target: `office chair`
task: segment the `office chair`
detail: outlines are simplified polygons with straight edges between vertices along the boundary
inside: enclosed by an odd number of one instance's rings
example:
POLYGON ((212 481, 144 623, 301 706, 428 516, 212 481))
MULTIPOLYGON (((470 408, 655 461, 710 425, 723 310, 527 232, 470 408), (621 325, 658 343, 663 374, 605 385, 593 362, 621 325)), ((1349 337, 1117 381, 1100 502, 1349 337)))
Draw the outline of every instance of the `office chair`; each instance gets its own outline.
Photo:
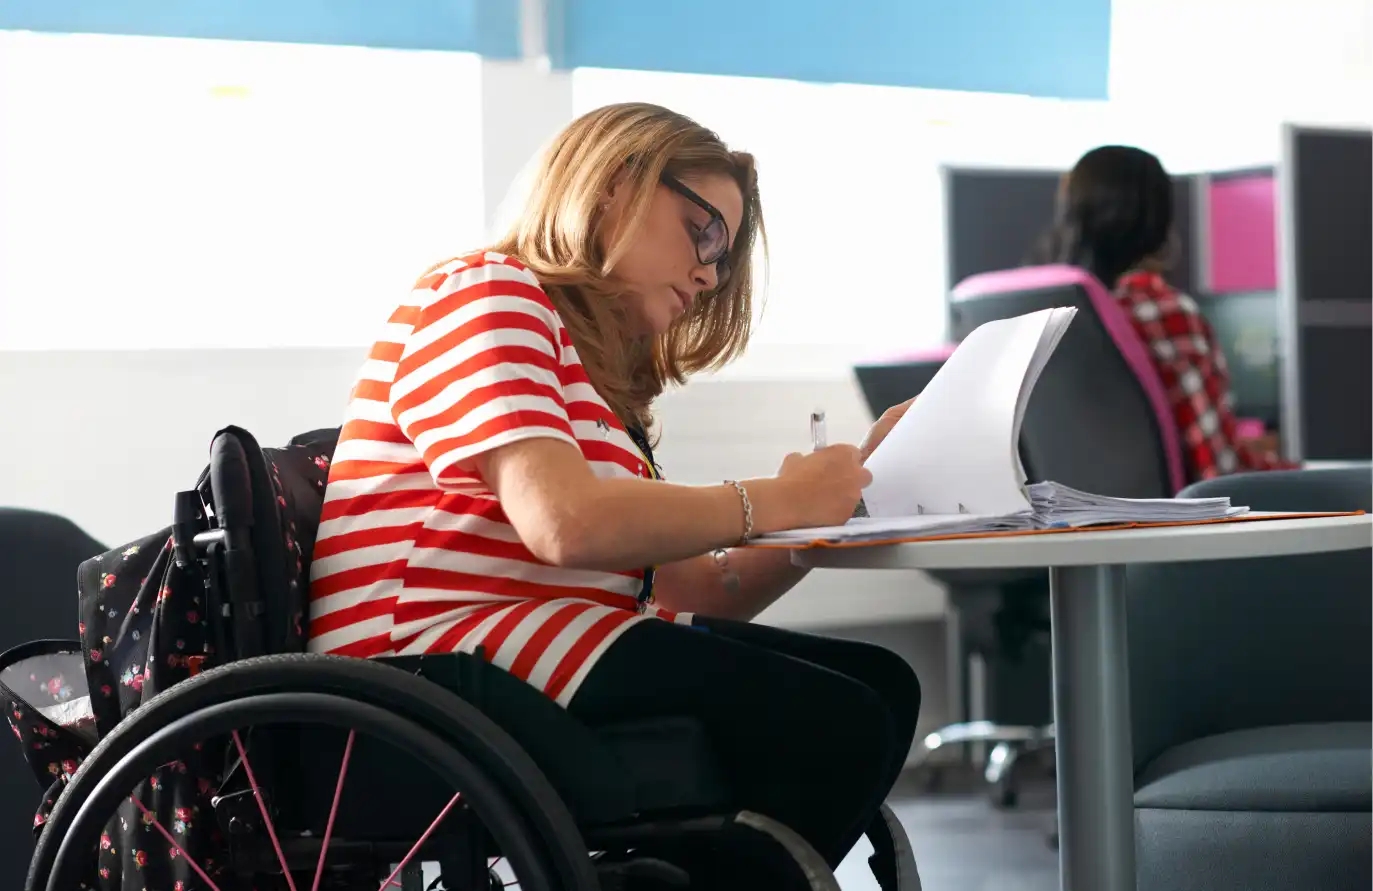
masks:
MULTIPOLYGON (((954 289, 950 307, 952 336, 959 341, 981 324, 1053 307, 1075 306, 1080 310, 1041 375, 1028 405, 1020 438, 1021 458, 1030 481, 1051 480, 1095 493, 1126 497, 1172 497, 1185 483, 1181 448, 1168 399, 1146 349, 1113 296, 1090 274, 1076 267, 1053 265, 982 274, 967 279, 954 289)), ((1049 636, 1047 573, 1041 570, 931 572, 948 590, 965 645, 988 652, 1013 653, 1016 642, 1049 636)), ((1015 768, 1022 755, 1052 745, 1053 725, 1002 724, 992 720, 957 723, 928 734, 917 749, 920 760, 947 744, 980 742, 994 744, 983 771, 996 804, 1012 806, 1017 798, 1015 768)), ((1042 685, 1048 701, 1049 678, 1042 685)))
MULTIPOLYGON (((1126 608, 1130 631, 1130 701, 1134 755, 1135 857, 1140 891, 1194 891, 1222 886, 1257 891, 1319 888, 1323 891, 1354 891, 1373 886, 1373 831, 1369 752, 1373 745, 1373 657, 1368 644, 1373 628, 1373 548, 1359 551, 1196 563, 1141 564, 1127 569, 1126 608)), ((1237 474, 1197 483, 1182 490, 1181 497, 1225 496, 1256 511, 1373 511, 1373 469, 1361 467, 1237 474)))
MULTIPOLYGON (((1127 571, 1127 611, 1136 815, 1136 860, 1139 891, 1200 891, 1223 886, 1256 891, 1368 889, 1373 883, 1373 787, 1368 766, 1373 740, 1373 654, 1368 643, 1373 632, 1373 548, 1357 551, 1267 558, 1130 566, 1127 571)), ((1363 467, 1236 474, 1196 483, 1179 493, 1184 497, 1229 496, 1233 503, 1267 511, 1373 511, 1373 468, 1363 467)))
MULTIPOLYGON (((107 549, 68 519, 50 513, 16 508, 0 508, 0 582, 3 586, 4 622, 0 624, 0 652, 35 639, 69 638, 78 621, 77 568, 81 562, 107 549)), ((32 844, 33 815, 41 797, 19 749, 11 744, 0 753, 0 887, 22 888, 32 844)))

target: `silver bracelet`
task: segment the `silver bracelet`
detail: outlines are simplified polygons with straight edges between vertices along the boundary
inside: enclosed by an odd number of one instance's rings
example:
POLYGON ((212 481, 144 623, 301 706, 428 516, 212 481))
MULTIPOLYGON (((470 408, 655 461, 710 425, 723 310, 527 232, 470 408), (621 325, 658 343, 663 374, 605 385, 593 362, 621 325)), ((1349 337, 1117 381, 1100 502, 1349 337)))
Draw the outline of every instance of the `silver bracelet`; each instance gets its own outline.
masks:
POLYGON ((753 511, 750 499, 746 490, 740 482, 733 480, 726 480, 725 483, 734 487, 741 501, 744 515, 744 531, 739 541, 740 545, 744 543, 753 535, 753 511))

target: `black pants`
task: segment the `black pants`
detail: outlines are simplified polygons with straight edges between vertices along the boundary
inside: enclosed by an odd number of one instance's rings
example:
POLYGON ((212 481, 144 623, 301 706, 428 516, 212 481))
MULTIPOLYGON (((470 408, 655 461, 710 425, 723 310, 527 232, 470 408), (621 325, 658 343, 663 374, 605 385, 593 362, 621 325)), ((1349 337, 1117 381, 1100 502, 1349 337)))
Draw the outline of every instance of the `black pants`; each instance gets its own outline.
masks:
POLYGON ((658 621, 637 623, 615 641, 594 667, 569 705, 570 713, 589 723, 671 714, 695 716, 706 727, 740 807, 779 820, 803 836, 834 869, 867 828, 900 773, 912 744, 921 692, 913 670, 903 659, 880 647, 723 620, 698 618, 695 628, 658 621))

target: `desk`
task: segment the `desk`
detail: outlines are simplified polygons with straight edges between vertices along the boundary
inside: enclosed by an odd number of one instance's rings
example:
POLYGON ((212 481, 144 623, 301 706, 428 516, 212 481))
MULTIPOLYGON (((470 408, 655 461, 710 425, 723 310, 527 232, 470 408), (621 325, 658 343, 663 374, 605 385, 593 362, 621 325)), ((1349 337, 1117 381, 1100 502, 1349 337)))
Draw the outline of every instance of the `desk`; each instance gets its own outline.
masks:
POLYGON ((793 562, 815 568, 946 569, 1046 567, 1050 577, 1061 884, 1063 891, 1133 891, 1135 884, 1133 782, 1125 606, 1125 567, 1129 564, 1227 559, 1350 550, 1373 546, 1373 516, 1363 515, 956 540, 794 551, 793 562))

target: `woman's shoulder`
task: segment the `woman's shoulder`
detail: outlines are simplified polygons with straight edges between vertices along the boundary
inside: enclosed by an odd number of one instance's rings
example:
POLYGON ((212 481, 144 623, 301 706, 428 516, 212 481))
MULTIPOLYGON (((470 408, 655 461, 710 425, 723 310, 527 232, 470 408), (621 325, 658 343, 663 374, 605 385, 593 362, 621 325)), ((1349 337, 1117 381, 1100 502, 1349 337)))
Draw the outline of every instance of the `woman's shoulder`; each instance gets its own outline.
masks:
POLYGON ((1171 293, 1176 291, 1159 272, 1151 270, 1133 270, 1122 274, 1117 281, 1115 290, 1119 293, 1124 292, 1150 292, 1158 294, 1171 293))
POLYGON ((446 285, 451 286, 457 283, 467 283, 491 281, 510 281, 531 286, 542 292, 542 287, 533 272, 524 264, 514 257, 494 251, 478 251, 445 260, 430 267, 416 282, 415 288, 437 290, 446 285))
POLYGON ((479 251, 447 260, 431 267, 413 284, 414 301, 422 309, 441 308, 446 312, 484 299, 483 309, 500 312, 516 309, 535 312, 556 327, 561 325, 561 318, 553 302, 531 269, 516 258, 494 251, 479 251))
POLYGON ((1159 272, 1146 270, 1127 273, 1118 280, 1115 293, 1120 302, 1133 307, 1148 305, 1152 314, 1159 315, 1193 316, 1204 319, 1199 305, 1191 296, 1172 285, 1159 272))

